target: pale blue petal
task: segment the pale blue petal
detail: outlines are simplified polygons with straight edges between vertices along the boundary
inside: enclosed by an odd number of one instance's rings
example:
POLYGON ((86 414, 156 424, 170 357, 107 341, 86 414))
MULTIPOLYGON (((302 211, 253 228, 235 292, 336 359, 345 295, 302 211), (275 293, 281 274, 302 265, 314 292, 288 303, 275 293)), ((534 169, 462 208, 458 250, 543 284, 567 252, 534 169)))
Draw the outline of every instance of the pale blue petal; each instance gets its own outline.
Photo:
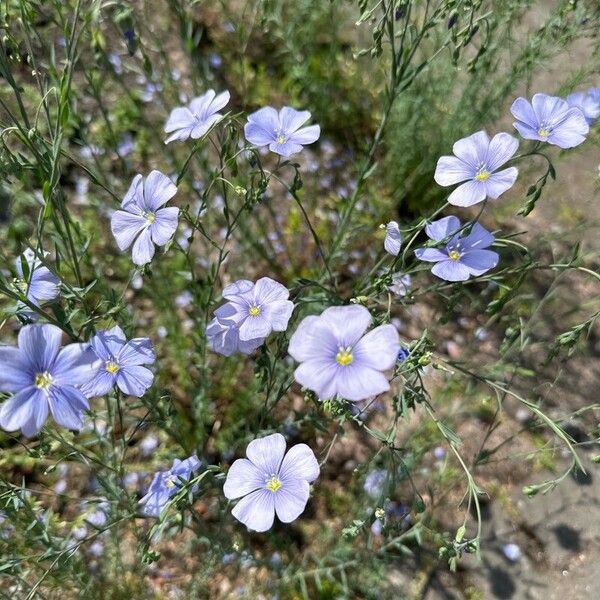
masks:
POLYGON ((151 211, 156 211, 176 194, 177 188, 170 178, 159 171, 153 170, 147 177, 144 183, 144 198, 146 207, 151 211))
POLYGON ((155 247, 152 241, 149 229, 144 229, 140 234, 134 243, 132 250, 132 259, 135 264, 141 266, 147 264, 152 260, 155 252, 155 247))
POLYGON ((486 182, 482 181, 472 180, 458 186, 450 195, 448 198, 448 203, 456 206, 467 207, 472 206, 486 199, 486 182))
POLYGON ((298 518, 305 508, 309 498, 309 491, 310 487, 308 482, 302 479, 290 479, 283 482, 282 487, 274 494, 275 510, 280 521, 284 523, 288 523, 293 521, 298 518))
POLYGON ((120 369, 117 373, 116 379, 117 387, 124 393, 136 397, 142 397, 152 384, 154 377, 153 373, 147 368, 140 366, 128 366, 120 369))
POLYGON ((265 473, 262 473, 249 459, 238 459, 233 463, 228 472, 226 480, 223 487, 223 491, 226 498, 232 500, 248 494, 258 489, 264 488, 265 482, 265 473))
POLYGON ((60 328, 50 324, 40 325, 25 325, 20 331, 18 337, 18 345, 24 358, 28 361, 30 368, 35 374, 49 370, 52 366, 60 348, 62 337, 62 332, 60 328))
POLYGON ((246 456, 257 468, 261 472, 268 476, 277 474, 283 459, 286 447, 286 442, 284 437, 280 433, 275 433, 264 437, 255 439, 249 443, 246 449, 246 456))
POLYGON ((0 427, 8 431, 15 431, 32 422, 40 425, 35 432, 31 427, 27 427, 28 431, 28 435, 37 433, 45 421, 47 416, 48 409, 46 397, 44 392, 32 386, 22 390, 18 393, 4 402, 0 408, 0 427))
POLYGON ((356 345, 352 351, 355 363, 369 367, 381 371, 392 368, 396 362, 398 354, 400 350, 400 342, 397 329, 391 324, 378 326, 366 334, 356 345))
POLYGON ((429 223, 425 228, 426 233, 430 239, 437 241, 441 241, 449 237, 461 228, 461 224, 458 218, 454 216, 449 216, 429 223))
POLYGON ((120 210, 116 210, 111 217, 111 230, 119 248, 122 251, 126 250, 133 242, 138 234, 146 227, 147 221, 145 217, 120 210))
POLYGON ((470 273, 469 269, 466 266, 455 260, 445 260, 447 261, 442 261, 435 264, 432 269, 432 273, 438 277, 447 281, 453 282, 460 281, 465 281, 469 279, 470 273))
POLYGON ((310 482, 314 481, 319 476, 320 470, 319 465, 314 453, 310 447, 305 444, 297 444, 289 449, 284 458, 280 466, 279 475, 282 480, 301 479, 310 482))
POLYGON ((30 366, 29 362, 18 348, 9 346, 0 346, 0 392, 16 393, 33 383, 34 373, 30 371, 30 366))
POLYGON ((232 515, 249 529, 259 532, 265 532, 273 526, 275 512, 274 501, 274 493, 265 489, 261 489, 253 492, 241 499, 237 504, 232 511, 232 515))
POLYGON ((173 237, 178 225, 178 221, 179 209, 175 207, 169 207, 158 210, 155 214, 155 220, 149 228, 153 242, 159 246, 163 246, 173 237))

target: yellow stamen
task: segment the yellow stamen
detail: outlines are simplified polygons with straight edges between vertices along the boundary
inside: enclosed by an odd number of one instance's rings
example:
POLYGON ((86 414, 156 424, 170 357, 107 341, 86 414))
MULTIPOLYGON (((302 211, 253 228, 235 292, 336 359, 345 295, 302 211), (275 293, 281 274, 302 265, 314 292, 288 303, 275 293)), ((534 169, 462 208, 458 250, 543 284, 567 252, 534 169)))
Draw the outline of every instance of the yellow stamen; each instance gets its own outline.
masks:
POLYGON ((490 178, 491 173, 484 169, 483 169, 479 171, 478 171, 474 178, 475 180, 480 181, 485 181, 490 178))
POLYGON ((538 130, 538 135, 543 138, 547 138, 549 136, 550 132, 544 127, 540 127, 538 130))
POLYGON ((248 311, 248 312, 250 316, 255 317, 259 316, 261 312, 260 307, 256 306, 251 306, 248 311))
POLYGON ((40 389, 47 391, 52 384, 53 380, 52 376, 47 372, 46 372, 36 374, 35 379, 35 386, 40 389))
POLYGON ((145 215, 144 215, 148 223, 151 224, 155 222, 156 216, 154 212, 146 212, 145 215))
POLYGON ((281 134, 277 136, 276 141, 277 144, 282 145, 286 143, 286 137, 281 134))
POLYGON ((345 348, 340 348, 340 349, 336 356, 336 361, 342 366, 347 366, 353 362, 353 356, 349 348, 343 349, 345 348))
POLYGON ((449 258, 452 260, 456 261, 460 259, 460 253, 456 251, 451 251, 449 254, 449 258))
POLYGON ((281 481, 277 476, 273 475, 272 475, 270 479, 266 482, 266 489, 271 490, 269 491, 275 492, 279 490, 282 486, 282 482, 281 481))
POLYGON ((165 485, 168 488, 172 488, 176 486, 177 484, 177 479, 175 476, 171 476, 166 480, 165 485))
POLYGON ((114 374, 118 372, 120 367, 119 366, 116 362, 112 361, 108 361, 105 366, 106 371, 111 374, 114 374))

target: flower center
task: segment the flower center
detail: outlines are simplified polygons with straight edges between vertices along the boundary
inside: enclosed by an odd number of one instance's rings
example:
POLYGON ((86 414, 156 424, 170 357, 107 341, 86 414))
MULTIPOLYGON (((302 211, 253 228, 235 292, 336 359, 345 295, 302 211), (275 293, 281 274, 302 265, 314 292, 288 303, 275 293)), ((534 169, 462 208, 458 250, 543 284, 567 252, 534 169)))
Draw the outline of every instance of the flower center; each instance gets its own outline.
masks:
POLYGON ((542 125, 538 130, 538 132, 537 132, 540 137, 545 139, 549 137, 550 133, 550 131, 548 127, 544 125, 542 125))
POLYGON ((53 382, 53 378, 48 371, 36 374, 35 379, 35 386, 39 389, 46 391, 49 389, 53 382))
POLYGON ((286 143, 286 138, 283 134, 279 134, 276 138, 276 143, 280 145, 282 145, 286 143))
POLYGON ((282 487, 282 483, 280 479, 275 475, 271 475, 271 476, 266 482, 265 487, 272 492, 276 492, 282 487))
POLYGON ((120 367, 119 366, 116 362, 112 361, 107 361, 105 365, 105 368, 107 372, 111 374, 115 374, 119 371, 120 367))
POLYGON ((176 486, 178 482, 178 478, 174 475, 168 476, 165 482, 165 487, 170 488, 176 487, 176 486))
POLYGON ((456 261, 460 259, 461 255, 458 251, 454 250, 450 252, 449 253, 449 258, 452 260, 456 261))
POLYGON ((353 362, 353 356, 351 352, 351 347, 344 348, 340 347, 338 352, 336 356, 336 362, 342 366, 347 366, 353 362))
POLYGON ((256 317, 260 315, 261 314, 261 310, 259 306, 254 305, 249 307, 248 314, 252 317, 256 317))
POLYGON ((152 224, 155 222, 156 216, 154 212, 148 211, 144 213, 144 217, 146 218, 147 224, 151 225, 152 224))
POLYGON ((25 280, 16 278, 18 279, 14 279, 13 284, 14 282, 15 287, 21 294, 25 295, 27 292, 27 283, 25 280))
POLYGON ((485 181, 489 178, 491 174, 489 171, 482 167, 483 168, 479 169, 474 178, 475 180, 480 181, 485 181))

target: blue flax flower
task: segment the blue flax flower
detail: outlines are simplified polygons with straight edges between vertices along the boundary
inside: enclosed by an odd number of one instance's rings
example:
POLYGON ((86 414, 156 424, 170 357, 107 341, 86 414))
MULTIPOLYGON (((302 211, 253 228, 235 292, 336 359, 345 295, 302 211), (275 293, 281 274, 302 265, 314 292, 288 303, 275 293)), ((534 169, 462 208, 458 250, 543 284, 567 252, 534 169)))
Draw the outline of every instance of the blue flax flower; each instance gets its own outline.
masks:
POLYGON ((132 339, 128 342, 121 328, 116 326, 109 330, 100 332, 93 337, 90 343, 92 349, 97 357, 99 366, 95 373, 93 379, 82 389, 88 397, 102 396, 110 392, 115 384, 123 393, 140 398, 152 384, 154 376, 152 372, 142 365, 155 363, 155 354, 150 339, 146 337, 132 339))
POLYGON ((289 299, 289 291, 285 286, 267 277, 263 277, 255 283, 248 280, 240 280, 224 288, 222 295, 228 301, 215 311, 216 322, 212 322, 207 330, 207 334, 212 340, 213 349, 227 356, 237 349, 245 353, 249 353, 261 344, 272 331, 285 331, 294 308, 293 304, 289 299))
POLYGON ((313 143, 320 137, 320 127, 316 125, 301 127, 312 115, 309 111, 298 111, 289 107, 283 107, 279 112, 271 107, 265 107, 249 115, 244 130, 247 141, 258 147, 268 146, 271 151, 287 158, 301 151, 304 145, 313 143))
POLYGON ((189 139, 187 138, 198 139, 205 135, 211 127, 224 117, 218 111, 225 107, 231 98, 229 92, 225 91, 217 95, 214 90, 210 89, 203 95, 194 99, 185 107, 178 107, 172 110, 164 128, 165 132, 172 134, 165 140, 166 144, 176 140, 181 141, 189 139))
POLYGON ((45 266, 41 262, 36 256, 32 249, 27 249, 16 261, 15 265, 18 277, 15 284, 33 305, 39 306, 41 302, 53 300, 58 296, 60 280, 45 266), (25 276, 22 260, 27 266, 29 273, 25 276))
POLYGON ((57 424, 72 430, 80 430, 83 426, 83 412, 89 409, 88 401, 80 388, 90 380, 97 365, 95 356, 87 344, 70 344, 61 349, 62 332, 57 326, 36 324, 23 327, 18 335, 18 347, 0 346, 0 391, 14 394, 0 407, 0 426, 7 431, 21 430, 28 438, 39 432, 50 412, 57 424))
POLYGON ((516 99, 513 103, 510 110, 517 121, 513 124, 523 138, 545 142, 566 149, 576 146, 584 142, 589 131, 589 127, 583 112, 578 108, 569 106, 568 102, 560 98, 538 93, 533 96, 531 103, 521 97, 516 99))
POLYGON ((425 227, 425 231, 430 239, 440 242, 449 238, 443 249, 429 248, 420 248, 415 250, 415 254, 420 260, 437 263, 432 268, 433 274, 447 281, 466 281, 472 276, 479 276, 498 265, 499 255, 495 252, 487 249, 496 239, 486 229, 476 222, 468 235, 462 235, 458 233, 461 227, 460 220, 452 215, 433 222, 425 227))
POLYGON ((513 186, 518 175, 518 170, 514 166, 498 171, 516 153, 519 143, 516 138, 506 133, 498 133, 490 140, 485 131, 480 131, 458 141, 453 145, 454 156, 442 156, 438 161, 434 178, 439 185, 448 186, 465 181, 449 195, 448 202, 453 205, 467 207, 481 202, 487 198, 496 199, 513 186))
POLYGON ((600 88, 596 87, 597 88, 591 88, 586 91, 581 91, 570 94, 566 99, 566 100, 570 107, 579 108, 583 113, 589 126, 600 116, 600 88))
POLYGON ((236 460, 229 470, 223 489, 225 497, 231 500, 241 498, 232 511, 233 516, 253 531, 263 532, 271 528, 276 513, 280 521, 287 523, 294 521, 304 510, 308 500, 310 491, 310 483, 319 477, 319 466, 313 451, 305 444, 297 444, 286 451, 285 437, 277 433, 251 441, 247 446, 246 457, 236 460))
POLYGON ((133 244, 132 251, 133 262, 137 265, 144 265, 151 261, 155 252, 155 245, 164 246, 171 238, 177 228, 179 209, 175 207, 160 208, 177 193, 177 188, 167 176, 158 171, 154 170, 148 176, 144 182, 141 173, 135 177, 121 205, 121 210, 115 211, 111 219, 111 230, 121 251, 125 250, 133 244))
POLYGON ((385 226, 386 232, 384 243, 384 248, 390 255, 395 256, 399 254, 402 242, 402 238, 398 223, 395 221, 391 221, 385 226))
POLYGON ((365 333, 372 320, 369 310, 359 305, 329 307, 319 316, 305 317, 291 337, 288 352, 300 364, 294 372, 295 380, 303 386, 316 392, 321 400, 330 399, 337 395, 351 401, 361 401, 390 390, 389 379, 383 372, 395 366, 400 348, 399 334, 392 324, 381 325, 365 333))
POLYGON ((171 468, 167 471, 161 471, 156 473, 147 493, 139 502, 143 515, 154 517, 159 517, 161 512, 171 497, 177 493, 181 488, 190 478, 192 474, 200 468, 201 463, 195 454, 184 460, 175 459, 171 468))

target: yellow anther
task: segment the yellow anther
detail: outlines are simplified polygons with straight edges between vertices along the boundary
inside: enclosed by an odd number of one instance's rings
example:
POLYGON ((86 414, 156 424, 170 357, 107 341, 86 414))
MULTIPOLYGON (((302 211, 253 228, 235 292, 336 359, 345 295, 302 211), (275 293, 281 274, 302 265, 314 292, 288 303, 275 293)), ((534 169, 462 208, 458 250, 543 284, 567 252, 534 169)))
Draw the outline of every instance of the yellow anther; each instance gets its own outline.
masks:
POLYGON ((259 316, 261 312, 260 307, 256 306, 251 306, 248 311, 249 315, 253 317, 259 316))
POLYGON ((120 367, 119 366, 116 362, 112 361, 108 361, 105 366, 106 371, 111 374, 114 374, 118 372, 120 367))
POLYGON ((481 169, 483 170, 478 171, 474 178, 475 180, 480 181, 485 181, 490 178, 491 173, 485 169, 481 169))
POLYGON ((349 348, 345 349, 340 349, 336 356, 336 360, 340 365, 345 366, 350 365, 353 361, 353 356, 349 348))
POLYGON ((461 256, 459 252, 454 250, 449 253, 449 258, 456 261, 460 259, 460 255, 461 256))
POLYGON ((36 374, 35 379, 35 386, 39 389, 46 390, 52 385, 53 379, 49 372, 46 372, 36 374))
POLYGON ((269 491, 275 492, 279 490, 282 486, 282 482, 281 481, 277 476, 273 475, 266 483, 266 489, 271 490, 269 491))

